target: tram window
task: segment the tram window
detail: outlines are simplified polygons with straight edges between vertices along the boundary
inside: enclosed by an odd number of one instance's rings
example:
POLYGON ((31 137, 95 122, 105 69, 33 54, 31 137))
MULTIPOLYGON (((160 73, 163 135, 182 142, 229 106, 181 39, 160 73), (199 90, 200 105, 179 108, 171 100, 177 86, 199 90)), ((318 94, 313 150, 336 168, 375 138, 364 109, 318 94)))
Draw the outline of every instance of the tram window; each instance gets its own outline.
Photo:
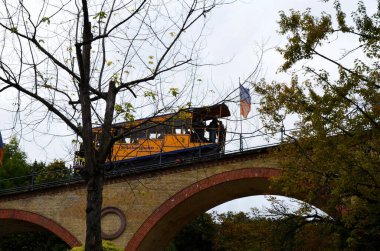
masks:
POLYGON ((132 143, 131 138, 130 136, 126 136, 124 139, 124 142, 129 144, 132 143))
POLYGON ((165 124, 164 129, 165 134, 172 134, 172 127, 167 125, 166 126, 165 124))
POLYGON ((138 133, 136 132, 132 132, 130 136, 130 143, 138 143, 138 133))
POLYGON ((148 134, 150 136, 147 138, 152 139, 156 139, 157 137, 157 133, 156 132, 153 132, 148 134))
POLYGON ((182 134, 182 128, 175 128, 175 134, 182 134))
MULTIPOLYGON (((113 134, 116 137, 120 137, 124 134, 124 130, 121 128, 115 128, 113 134)), ((125 140, 123 136, 122 138, 120 138, 116 141, 120 143, 125 143, 125 140)))
POLYGON ((157 138, 157 134, 156 129, 154 126, 153 128, 149 128, 147 131, 147 134, 149 139, 155 139, 157 138))
MULTIPOLYGON (((126 137, 125 136, 121 138, 117 141, 120 143, 126 143, 126 137)), ((124 136, 122 134, 124 133, 121 131, 119 132, 118 131, 116 135, 118 136, 116 137, 124 136)))
POLYGON ((138 132, 138 136, 139 134, 138 138, 141 139, 146 139, 146 134, 147 136, 146 131, 147 130, 142 130, 138 132))
POLYGON ((124 142, 128 144, 138 143, 138 131, 134 130, 128 130, 128 133, 125 133, 124 136, 124 142))
POLYGON ((191 127, 185 126, 184 126, 183 130, 184 134, 190 134, 190 129, 189 128, 191 127))

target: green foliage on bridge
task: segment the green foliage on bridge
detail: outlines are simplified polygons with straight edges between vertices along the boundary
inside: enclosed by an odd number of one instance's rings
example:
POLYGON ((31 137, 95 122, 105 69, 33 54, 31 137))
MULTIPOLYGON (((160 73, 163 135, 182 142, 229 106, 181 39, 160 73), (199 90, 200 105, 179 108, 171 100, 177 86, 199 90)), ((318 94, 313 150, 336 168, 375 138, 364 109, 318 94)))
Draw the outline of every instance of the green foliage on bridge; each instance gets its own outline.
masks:
MULTIPOLYGON (((102 247, 103 251, 122 251, 123 249, 116 246, 113 242, 109 241, 104 241, 103 239, 102 243, 102 247)), ((83 251, 85 250, 84 246, 80 246, 82 247, 75 247, 70 250, 72 251, 83 251)))
POLYGON ((11 138, 8 144, 4 144, 4 155, 3 164, 0 168, 0 188, 8 188, 12 187, 17 186, 27 185, 29 181, 25 178, 15 178, 18 177, 24 177, 29 174, 31 170, 30 166, 27 162, 27 158, 26 153, 21 150, 18 142, 16 138, 11 138))
POLYGON ((65 162, 61 160, 54 160, 54 161, 45 166, 37 172, 37 174, 35 178, 35 182, 38 184, 49 182, 62 179, 68 178, 68 176, 72 175, 71 170, 70 170, 65 166, 65 162))
MULTIPOLYGON (((334 5, 335 13, 331 15, 323 13, 316 17, 310 9, 303 12, 295 10, 280 13, 280 33, 287 37, 288 41, 285 47, 278 49, 285 60, 281 70, 285 71, 302 72, 302 76, 294 73, 290 83, 269 83, 262 81, 255 85, 256 91, 262 95, 260 112, 268 131, 276 130, 287 123, 289 115, 297 118, 298 131, 288 135, 283 145, 277 153, 284 173, 277 181, 277 185, 286 195, 301 198, 312 204, 317 205, 332 217, 323 219, 340 239, 340 249, 365 250, 376 250, 380 244, 380 118, 380 76, 379 72, 380 58, 380 2, 376 1, 378 8, 369 9, 359 0, 355 12, 345 13, 339 1, 325 1, 334 5), (343 49, 333 46, 343 39, 343 49)), ((305 219, 305 226, 309 225, 305 219)))
POLYGON ((68 179, 73 175, 72 171, 65 166, 65 162, 61 160, 55 160, 48 164, 35 161, 31 164, 27 162, 27 156, 25 152, 21 150, 19 142, 16 138, 11 138, 8 144, 4 144, 4 155, 3 164, 0 168, 0 189, 7 189, 20 187, 32 186, 56 181, 64 179, 68 179))

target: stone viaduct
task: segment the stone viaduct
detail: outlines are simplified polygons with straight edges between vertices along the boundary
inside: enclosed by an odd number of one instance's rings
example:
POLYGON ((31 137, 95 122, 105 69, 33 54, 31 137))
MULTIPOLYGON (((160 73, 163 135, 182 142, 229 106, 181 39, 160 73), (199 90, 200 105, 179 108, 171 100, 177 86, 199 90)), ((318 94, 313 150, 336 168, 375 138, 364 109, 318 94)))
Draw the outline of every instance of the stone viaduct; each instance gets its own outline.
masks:
MULTIPOLYGON (((220 158, 179 165, 160 170, 131 175, 122 175, 105 179, 102 218, 103 238, 112 240, 119 246, 129 251, 136 250, 162 250, 182 227, 200 214, 215 206, 230 200, 251 195, 269 194, 269 179, 278 175, 276 160, 272 158, 266 149, 260 149, 221 156, 220 158)), ((66 242, 71 247, 81 245, 85 238, 85 213, 86 189, 83 181, 39 190, 0 196, 0 236, 10 233, 33 230, 46 230, 52 232, 66 242)))

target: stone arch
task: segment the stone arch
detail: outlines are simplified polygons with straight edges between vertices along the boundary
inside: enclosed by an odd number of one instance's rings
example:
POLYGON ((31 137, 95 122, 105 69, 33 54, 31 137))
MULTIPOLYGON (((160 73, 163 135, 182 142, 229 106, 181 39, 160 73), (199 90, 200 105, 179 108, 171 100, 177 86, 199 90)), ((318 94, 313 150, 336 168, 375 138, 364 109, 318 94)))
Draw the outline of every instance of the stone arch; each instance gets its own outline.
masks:
POLYGON ((22 221, 34 224, 53 233, 61 239, 68 245, 71 247, 80 246, 81 244, 74 235, 65 229, 60 225, 52 220, 38 214, 22 210, 8 209, 0 209, 0 220, 15 220, 22 221))
POLYGON ((247 168, 224 172, 209 177, 199 181, 185 188, 167 200, 148 217, 131 239, 124 249, 129 251, 140 250, 148 250, 163 250, 167 244, 184 225, 195 217, 208 209, 227 201, 251 195, 266 194, 275 192, 269 190, 269 179, 279 175, 280 169, 268 168, 263 167, 261 168, 247 168))

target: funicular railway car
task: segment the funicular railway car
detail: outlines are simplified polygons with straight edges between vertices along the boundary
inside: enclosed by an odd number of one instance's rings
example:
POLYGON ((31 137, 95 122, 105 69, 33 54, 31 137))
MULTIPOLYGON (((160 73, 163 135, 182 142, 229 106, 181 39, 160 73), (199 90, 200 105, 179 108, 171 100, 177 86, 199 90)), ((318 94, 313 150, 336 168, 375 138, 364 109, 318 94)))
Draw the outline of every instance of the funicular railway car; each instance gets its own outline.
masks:
MULTIPOLYGON (((113 133, 119 140, 115 142, 108 160, 105 164, 105 167, 114 167, 121 168, 126 167, 169 162, 170 161, 180 161, 189 157, 209 155, 215 153, 219 153, 224 151, 226 127, 220 119, 230 116, 230 112, 228 108, 225 104, 219 104, 211 106, 183 109, 176 113, 167 114, 153 117, 140 119, 130 122, 117 123, 113 125, 113 133)), ((82 168, 83 162, 83 153, 77 150, 74 162, 74 168, 82 168)), ((102 127, 94 127, 93 131, 95 135, 95 148, 102 132, 102 127)))

